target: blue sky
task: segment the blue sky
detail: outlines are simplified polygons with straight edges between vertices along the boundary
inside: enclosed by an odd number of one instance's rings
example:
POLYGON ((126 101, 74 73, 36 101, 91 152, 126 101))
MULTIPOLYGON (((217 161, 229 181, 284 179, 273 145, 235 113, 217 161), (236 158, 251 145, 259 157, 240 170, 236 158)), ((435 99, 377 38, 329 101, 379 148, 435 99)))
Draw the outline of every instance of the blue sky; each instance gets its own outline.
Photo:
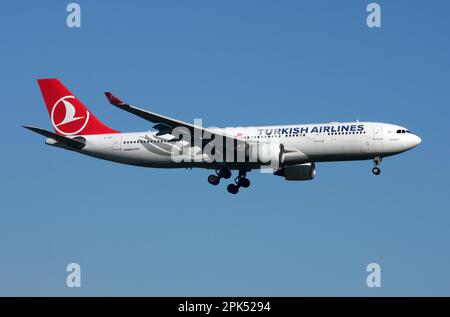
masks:
POLYGON ((448 204, 450 171, 449 164, 448 128, 450 97, 450 5, 448 1, 379 1, 382 7, 382 28, 370 29, 365 25, 367 1, 79 1, 82 11, 82 28, 70 29, 65 25, 67 1, 11 2, 3 4, 0 22, 3 151, 0 157, 0 295, 292 295, 450 295, 450 215, 448 204), (207 184, 205 170, 165 170, 137 168, 97 160, 43 145, 43 139, 20 127, 24 124, 52 127, 35 79, 58 76, 104 123, 122 131, 147 130, 151 124, 108 105, 102 93, 109 89, 129 102, 186 121, 201 117, 205 125, 230 126, 307 123, 353 120, 380 121, 404 125, 422 137, 422 144, 410 152, 383 160, 381 177, 371 175, 372 162, 323 163, 317 165, 317 178, 310 182, 286 182, 281 178, 255 172, 250 174, 252 186, 235 197, 228 194, 223 183, 217 189, 207 184), (72 261, 82 265, 82 288, 67 289, 65 266, 72 261), (382 265, 382 288, 366 288, 366 266, 373 261, 382 265))

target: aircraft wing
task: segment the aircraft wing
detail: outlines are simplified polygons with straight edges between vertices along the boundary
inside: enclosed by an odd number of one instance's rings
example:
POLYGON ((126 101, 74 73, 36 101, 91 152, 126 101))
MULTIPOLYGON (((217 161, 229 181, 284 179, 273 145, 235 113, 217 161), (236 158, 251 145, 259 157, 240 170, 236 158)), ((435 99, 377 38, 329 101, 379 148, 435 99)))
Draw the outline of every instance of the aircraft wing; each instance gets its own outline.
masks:
POLYGON ((46 130, 40 128, 28 126, 23 126, 23 127, 48 138, 50 138, 56 141, 64 144, 70 147, 77 149, 82 149, 85 145, 85 143, 81 142, 81 141, 62 136, 46 130))
POLYGON ((211 140, 213 136, 220 136, 223 138, 224 142, 228 140, 237 141, 242 144, 246 142, 233 136, 227 135, 205 128, 198 126, 179 120, 168 117, 152 112, 133 106, 124 102, 110 92, 105 92, 105 94, 110 104, 111 104, 121 109, 138 116, 142 118, 156 124, 152 127, 160 131, 160 134, 171 133, 173 129, 178 128, 183 128, 188 129, 192 136, 198 135, 202 138, 205 134, 211 137, 206 140, 211 140))

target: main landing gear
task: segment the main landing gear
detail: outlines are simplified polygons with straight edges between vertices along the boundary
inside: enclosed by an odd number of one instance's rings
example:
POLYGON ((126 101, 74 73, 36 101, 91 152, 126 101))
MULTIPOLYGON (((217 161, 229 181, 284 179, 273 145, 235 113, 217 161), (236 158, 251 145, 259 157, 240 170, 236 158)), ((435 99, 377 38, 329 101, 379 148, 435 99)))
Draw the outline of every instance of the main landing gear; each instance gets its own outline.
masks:
POLYGON ((208 176, 208 181, 210 184, 215 186, 219 184, 221 178, 228 179, 231 177, 231 171, 228 169, 224 167, 221 168, 216 170, 216 175, 212 175, 214 174, 208 176))
MULTIPOLYGON (((239 191, 239 187, 248 188, 250 185, 250 181, 246 176, 246 171, 242 170, 240 170, 238 176, 235 178, 234 183, 229 184, 227 187, 228 192, 233 194, 237 194, 239 191)), ((208 181, 210 184, 215 186, 219 184, 221 178, 228 179, 231 177, 231 171, 225 167, 223 167, 217 170, 216 171, 216 175, 212 174, 208 176, 208 181)))
POLYGON ((380 165, 382 160, 381 157, 375 157, 373 161, 374 161, 375 167, 373 167, 372 172, 375 175, 380 175, 381 171, 381 170, 378 166, 380 165))
POLYGON ((239 174, 235 179, 235 184, 229 184, 227 187, 227 191, 232 194, 237 194, 239 190, 240 187, 247 188, 250 186, 250 181, 247 177, 246 179, 246 172, 241 170, 240 169, 239 174))

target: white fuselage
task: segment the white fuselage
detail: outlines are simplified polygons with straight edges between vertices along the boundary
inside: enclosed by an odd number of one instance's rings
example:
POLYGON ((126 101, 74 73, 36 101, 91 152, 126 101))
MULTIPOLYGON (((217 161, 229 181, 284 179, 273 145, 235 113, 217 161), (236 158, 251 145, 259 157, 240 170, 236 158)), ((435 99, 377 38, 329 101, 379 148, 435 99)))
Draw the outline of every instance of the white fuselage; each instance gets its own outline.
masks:
MULTIPOLYGON (((419 137, 409 132, 406 128, 392 124, 369 122, 350 122, 340 123, 333 123, 251 127, 216 128, 210 129, 248 142, 262 144, 282 144, 286 151, 292 154, 292 159, 289 164, 299 164, 315 162, 356 160, 363 160, 394 155, 408 150, 418 145, 421 141, 419 137)), ((176 140, 169 134, 157 136, 157 131, 78 136, 84 139, 86 146, 77 152, 103 159, 126 164, 150 167, 170 168, 193 167, 216 168, 221 165, 225 165, 231 169, 238 169, 244 166, 248 168, 258 168, 264 165, 258 162, 252 162, 237 163, 233 161, 217 162, 209 162, 205 159, 207 155, 201 152, 201 147, 194 147, 182 140, 176 140), (184 159, 181 163, 179 157, 174 160, 174 149, 184 148, 189 147, 188 152, 184 152, 184 159)), ((50 139, 46 139, 48 144, 64 147, 50 139)))

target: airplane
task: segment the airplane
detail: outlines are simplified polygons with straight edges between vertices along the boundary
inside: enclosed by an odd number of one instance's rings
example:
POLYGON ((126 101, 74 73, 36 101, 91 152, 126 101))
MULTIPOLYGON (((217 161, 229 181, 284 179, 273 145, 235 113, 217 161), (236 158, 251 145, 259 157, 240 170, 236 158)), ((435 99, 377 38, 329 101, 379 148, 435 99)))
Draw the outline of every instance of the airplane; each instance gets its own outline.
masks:
POLYGON ((371 160, 375 163, 371 173, 378 176, 381 172, 380 165, 383 158, 398 154, 410 150, 421 143, 421 138, 406 128, 398 125, 374 122, 332 122, 328 123, 220 128, 205 128, 200 124, 192 124, 142 109, 126 103, 109 92, 104 92, 111 105, 144 119, 154 124, 153 131, 122 133, 105 125, 68 90, 58 79, 52 78, 37 80, 50 117, 54 132, 31 126, 22 126, 32 131, 46 137, 45 144, 97 158, 135 166, 159 168, 202 168, 216 170, 207 179, 211 185, 218 185, 222 179, 229 179, 232 175, 232 171, 237 171, 237 176, 227 187, 228 193, 237 194, 240 188, 246 188, 251 185, 246 173, 256 169, 268 169, 271 173, 291 181, 301 181, 315 179, 317 162, 371 160))

